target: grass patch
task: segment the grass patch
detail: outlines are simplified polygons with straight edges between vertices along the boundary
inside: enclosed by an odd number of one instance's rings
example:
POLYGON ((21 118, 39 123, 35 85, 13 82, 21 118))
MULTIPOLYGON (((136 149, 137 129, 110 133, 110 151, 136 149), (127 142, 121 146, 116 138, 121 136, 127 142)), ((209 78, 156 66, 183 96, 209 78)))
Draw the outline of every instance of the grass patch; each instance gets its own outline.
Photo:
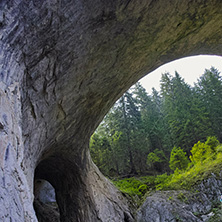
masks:
MULTIPOLYGON (((155 176, 149 176, 137 177, 128 178, 120 180, 114 180, 113 182, 119 190, 132 198, 135 203, 139 206, 145 199, 149 194, 150 191, 157 190, 191 190, 194 186, 198 184, 202 181, 212 176, 212 174, 219 176, 221 172, 222 166, 222 145, 218 145, 213 152, 209 153, 201 159, 197 161, 190 163, 186 170, 180 170, 176 169, 173 174, 169 175, 166 173, 161 175, 155 176)), ((186 202, 187 201, 182 192, 177 198, 182 200, 186 202)))
POLYGON ((221 172, 222 166, 222 157, 221 153, 218 153, 215 160, 211 157, 210 157, 201 163, 201 162, 196 164, 189 169, 185 171, 178 171, 171 175, 171 178, 167 180, 167 179, 161 183, 161 189, 186 189, 190 190, 191 189, 193 185, 195 185, 208 178, 213 174, 217 175, 221 172))

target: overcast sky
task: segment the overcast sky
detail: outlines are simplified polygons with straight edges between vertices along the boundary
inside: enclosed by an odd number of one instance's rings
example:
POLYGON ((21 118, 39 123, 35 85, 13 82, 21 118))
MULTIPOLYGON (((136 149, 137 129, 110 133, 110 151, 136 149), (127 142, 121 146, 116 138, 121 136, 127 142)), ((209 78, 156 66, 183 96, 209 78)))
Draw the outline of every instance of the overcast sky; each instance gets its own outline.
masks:
POLYGON ((141 83, 150 95, 152 91, 152 87, 153 87, 159 91, 160 87, 160 81, 162 72, 163 73, 168 72, 172 75, 174 75, 176 70, 183 78, 184 78, 187 83, 193 86, 193 83, 196 82, 199 77, 203 74, 205 69, 209 69, 212 65, 216 68, 222 73, 222 57, 216 56, 210 56, 200 55, 202 56, 198 56, 188 57, 171 62, 164 65, 163 65, 140 80, 141 83))

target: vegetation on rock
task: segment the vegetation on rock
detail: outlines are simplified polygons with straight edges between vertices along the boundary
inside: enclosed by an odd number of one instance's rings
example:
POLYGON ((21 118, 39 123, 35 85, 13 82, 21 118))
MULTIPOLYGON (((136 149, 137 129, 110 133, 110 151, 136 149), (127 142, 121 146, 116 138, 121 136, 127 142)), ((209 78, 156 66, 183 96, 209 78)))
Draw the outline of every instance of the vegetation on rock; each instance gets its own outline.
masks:
MULTIPOLYGON (((189 166, 185 169, 180 170, 179 167, 175 169, 174 173, 168 175, 167 173, 155 176, 151 176, 135 177, 118 180, 113 181, 116 186, 124 193, 128 195, 139 205, 145 200, 146 196, 150 194, 150 191, 161 190, 191 190, 202 181, 214 175, 219 178, 220 176, 222 165, 222 144, 218 144, 215 149, 215 152, 212 152, 210 155, 206 156, 206 153, 202 154, 202 159, 201 157, 194 163, 190 162, 189 166)), ((207 141, 212 138, 208 138, 208 139, 203 145, 207 146, 207 141)), ((193 146, 192 151, 199 143, 199 142, 193 146)), ((192 160, 192 155, 190 157, 192 160)))
POLYGON ((206 70, 194 87, 189 86, 180 76, 177 71, 173 77, 168 73, 163 74, 161 80, 161 88, 160 93, 153 89, 152 95, 148 95, 143 87, 138 83, 134 86, 121 97, 112 108, 91 138, 90 145, 91 155, 95 163, 105 175, 112 178, 119 177, 126 177, 138 175, 156 175, 164 173, 170 173, 176 169, 183 170, 190 165, 188 158, 190 155, 191 164, 194 164, 200 160, 202 161, 214 152, 219 142, 222 142, 222 106, 222 82, 220 74, 213 66, 210 70, 206 70), (207 137, 209 139, 204 144, 207 137))
MULTIPOLYGON (((220 116, 222 116, 222 108, 218 108, 218 103, 221 99, 222 85, 222 81, 218 71, 213 68, 205 72, 194 87, 189 87, 176 71, 174 78, 168 73, 162 74, 160 93, 153 89, 152 95, 148 95, 143 87, 138 83, 121 97, 107 115, 97 130, 93 135, 90 142, 90 150, 94 161, 103 173, 114 181, 113 182, 124 194, 129 196, 137 206, 141 205, 151 191, 160 190, 190 190, 196 185, 213 174, 218 176, 221 171, 222 163, 222 139, 221 135, 222 129, 222 124, 220 116), (218 120, 221 124, 214 125, 218 120)), ((186 201, 186 197, 180 192, 176 198, 186 201)))

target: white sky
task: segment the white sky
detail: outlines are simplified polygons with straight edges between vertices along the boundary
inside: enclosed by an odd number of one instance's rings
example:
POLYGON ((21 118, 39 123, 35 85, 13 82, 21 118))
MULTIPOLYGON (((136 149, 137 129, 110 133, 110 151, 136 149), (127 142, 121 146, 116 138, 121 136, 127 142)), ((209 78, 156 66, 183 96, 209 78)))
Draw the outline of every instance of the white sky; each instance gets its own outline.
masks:
POLYGON ((162 73, 168 72, 172 75, 174 76, 176 70, 180 75, 181 77, 185 79, 185 82, 193 86, 193 83, 196 82, 199 77, 204 73, 205 69, 210 69, 211 65, 212 66, 216 68, 222 73, 222 57, 217 56, 199 55, 201 56, 196 56, 188 57, 171 62, 164 65, 163 65, 154 71, 150 73, 140 80, 140 84, 145 88, 150 95, 152 91, 152 87, 159 91, 160 89, 160 81, 162 73))

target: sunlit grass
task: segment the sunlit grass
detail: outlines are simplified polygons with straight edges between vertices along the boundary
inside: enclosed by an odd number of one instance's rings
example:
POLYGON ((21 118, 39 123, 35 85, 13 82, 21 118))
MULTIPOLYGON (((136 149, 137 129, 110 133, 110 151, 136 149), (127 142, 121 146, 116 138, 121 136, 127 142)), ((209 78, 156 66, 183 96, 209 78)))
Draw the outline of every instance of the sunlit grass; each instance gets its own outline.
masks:
POLYGON ((209 178, 213 174, 217 176, 218 176, 221 171, 222 167, 222 156, 221 149, 222 151, 222 146, 220 145, 217 149, 217 153, 210 156, 202 162, 199 162, 186 170, 187 171, 179 172, 175 172, 172 176, 170 180, 164 182, 163 187, 165 189, 190 189, 193 185, 197 184, 205 179, 209 178))
POLYGON ((218 145, 215 152, 209 155, 202 161, 194 163, 190 163, 187 169, 183 171, 175 170, 173 174, 167 175, 166 173, 161 175, 155 176, 146 176, 137 178, 133 177, 120 180, 113 181, 114 184, 125 194, 130 196, 133 200, 137 200, 138 205, 144 199, 144 195, 147 196, 149 191, 156 190, 178 190, 182 189, 189 190, 202 181, 208 178, 213 175, 216 176, 220 176, 221 171, 222 167, 222 145, 218 145))

